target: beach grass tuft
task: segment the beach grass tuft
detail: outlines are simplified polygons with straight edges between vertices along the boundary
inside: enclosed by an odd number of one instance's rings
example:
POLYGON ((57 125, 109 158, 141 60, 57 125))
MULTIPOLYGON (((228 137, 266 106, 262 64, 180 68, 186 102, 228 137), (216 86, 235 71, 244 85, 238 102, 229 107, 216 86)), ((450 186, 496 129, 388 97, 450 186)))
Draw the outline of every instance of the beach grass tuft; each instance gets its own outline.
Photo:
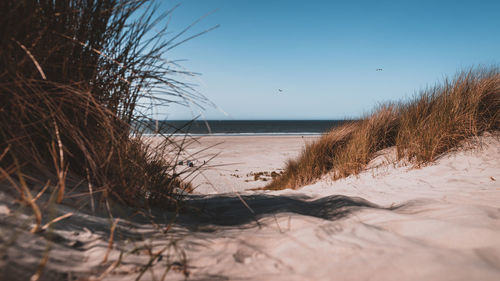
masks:
POLYGON ((41 177, 53 179, 50 189, 57 189, 57 203, 63 202, 67 191, 65 183, 69 174, 87 180, 90 195, 104 199, 112 198, 130 205, 168 204, 176 201, 174 190, 191 189, 175 169, 176 159, 183 147, 167 135, 160 142, 146 143, 141 139, 141 131, 152 125, 150 112, 157 107, 173 102, 182 104, 207 102, 205 98, 194 90, 191 85, 181 82, 179 77, 193 74, 179 69, 176 64, 166 60, 166 52, 184 40, 181 35, 187 30, 167 38, 166 26, 158 26, 160 22, 171 14, 174 9, 157 14, 156 6, 147 0, 55 1, 21 1, 7 0, 0 3, 0 105, 0 151, 6 153, 1 157, 2 180, 17 174, 35 174, 38 181, 41 177))
POLYGON ((323 135, 319 140, 306 146, 299 157, 288 161, 284 173, 263 188, 273 190, 290 188, 294 189, 311 183, 330 172, 335 180, 357 174, 363 170, 379 150, 396 146, 398 160, 405 160, 417 166, 421 166, 436 160, 439 156, 455 148, 462 142, 489 131, 498 131, 500 127, 500 71, 496 68, 480 68, 457 74, 453 80, 445 80, 443 84, 429 89, 424 90, 408 101, 384 104, 362 119, 344 124, 323 135))

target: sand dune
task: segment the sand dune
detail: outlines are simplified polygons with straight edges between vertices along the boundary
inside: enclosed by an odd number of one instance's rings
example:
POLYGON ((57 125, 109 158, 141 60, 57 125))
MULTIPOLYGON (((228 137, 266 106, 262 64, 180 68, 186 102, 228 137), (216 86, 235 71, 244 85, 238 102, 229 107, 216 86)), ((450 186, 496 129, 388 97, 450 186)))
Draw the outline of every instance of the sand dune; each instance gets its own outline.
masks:
MULTIPOLYGON (((222 264, 215 262, 198 271, 207 274, 228 274, 231 278, 243 277, 253 279, 296 280, 498 280, 500 275, 500 186, 496 180, 500 177, 500 142, 492 138, 484 138, 481 149, 461 151, 447 155, 432 165, 418 169, 406 166, 382 165, 367 171, 358 176, 334 182, 326 179, 297 191, 266 192, 265 195, 289 198, 302 198, 300 203, 282 203, 278 201, 263 205, 279 210, 261 215, 262 205, 259 199, 247 199, 247 203, 261 219, 261 228, 255 223, 251 230, 226 230, 213 236, 211 245, 220 243, 231 249, 213 255, 226 258, 222 264), (317 212, 343 215, 321 216, 317 212), (228 255, 233 251, 233 261, 228 255)), ((198 257, 192 260, 202 259, 205 251, 193 251, 198 257)), ((226 210, 231 214, 234 206, 226 210)))
MULTIPOLYGON (((159 280, 169 263, 171 266, 165 280, 294 280, 500 280, 500 140, 491 136, 481 138, 481 148, 452 152, 427 167, 413 168, 405 165, 383 163, 391 160, 393 151, 387 150, 370 164, 371 168, 359 175, 333 182, 327 177, 300 190, 266 191, 242 191, 237 194, 231 193, 188 196, 189 206, 164 233, 156 231, 165 229, 175 214, 157 211, 155 227, 145 218, 126 219, 126 214, 133 214, 132 210, 121 209, 122 218, 118 224, 114 247, 107 263, 101 264, 107 245, 109 220, 105 215, 93 214, 82 211, 56 225, 52 235, 56 237, 43 278, 47 280, 68 278, 69 274, 78 277, 101 276, 103 280, 136 280, 144 265, 151 261, 151 268, 144 272, 141 280, 159 280), (124 251, 120 265, 113 268, 113 262, 118 258, 120 251, 124 251), (103 273, 108 268, 109 274, 103 273)), ((46 247, 44 234, 33 235, 24 231, 14 239, 1 262, 8 265, 3 274, 15 280, 25 280, 28 272, 34 272, 46 247)), ((21 213, 12 213, 15 208, 6 192, 1 194, 0 201, 0 222, 2 226, 2 244, 15 233, 13 226, 20 226, 26 217, 21 213)), ((261 153, 276 153, 276 146, 261 144, 261 153)), ((246 146, 240 143, 237 149, 243 153, 246 146)), ((68 206, 58 212, 75 211, 68 206)))

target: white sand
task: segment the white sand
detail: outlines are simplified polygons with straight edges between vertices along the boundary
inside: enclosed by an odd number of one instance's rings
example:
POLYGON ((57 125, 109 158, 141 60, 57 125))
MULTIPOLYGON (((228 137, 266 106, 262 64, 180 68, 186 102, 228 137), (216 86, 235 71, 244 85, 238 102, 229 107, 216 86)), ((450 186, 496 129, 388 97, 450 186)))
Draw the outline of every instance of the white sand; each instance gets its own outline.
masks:
MULTIPOLYGON (((272 213, 263 211, 262 228, 255 227, 248 229, 225 229, 203 241, 211 246, 193 248, 193 266, 200 266, 198 274, 221 274, 235 278, 286 280, 500 280, 500 169, 500 142, 492 138, 483 138, 483 148, 448 154, 432 165, 418 169, 381 165, 357 176, 334 182, 325 177, 322 181, 296 191, 262 192, 267 195, 295 197, 308 196, 309 200, 329 198, 318 208, 333 211, 343 204, 328 196, 340 195, 363 198, 382 207, 398 207, 394 209, 379 209, 367 207, 353 207, 345 218, 330 220, 309 215, 300 215, 295 212, 272 213)), ((371 166, 376 166, 391 156, 391 150, 374 160, 371 166)), ((259 199, 248 199, 247 203, 255 211, 259 214, 259 199)), ((303 207, 314 209, 315 204, 303 207)), ((278 200, 274 200, 276 205, 283 204, 278 200)))
MULTIPOLYGON (((204 194, 223 193, 247 190, 253 188, 265 186, 267 181, 271 180, 271 176, 262 176, 255 180, 254 174, 261 172, 281 172, 287 160, 297 157, 306 144, 318 138, 320 136, 209 136, 199 138, 196 142, 188 146, 184 155, 184 165, 187 160, 193 159, 196 166, 203 164, 203 161, 208 161, 202 172, 194 178, 192 182, 196 193, 204 194)), ((182 169, 187 167, 179 167, 182 169)))
MULTIPOLYGON (((110 256, 111 262, 117 258, 120 250, 129 251, 135 246, 150 245, 154 254, 174 240, 179 250, 176 254, 173 246, 169 247, 171 260, 167 259, 167 251, 163 252, 161 261, 154 261, 141 280, 159 280, 169 261, 173 265, 166 280, 209 280, 500 280, 500 141, 492 137, 483 137, 481 148, 450 153, 431 165, 418 169, 395 165, 383 165, 384 159, 391 159, 390 150, 371 163, 372 168, 359 175, 333 182, 326 177, 317 183, 295 191, 289 190, 270 192, 239 192, 240 196, 252 210, 247 209, 235 194, 225 194, 191 197, 190 211, 178 217, 177 223, 164 234, 152 231, 154 226, 138 219, 133 220, 135 227, 132 231, 124 218, 118 225, 115 247, 110 256), (131 239, 135 235, 144 239, 131 239)), ((52 253, 54 257, 47 266, 47 272, 72 271, 73 276, 84 276, 92 269, 92 276, 99 276, 111 263, 98 267, 107 246, 106 217, 77 214, 56 226, 55 233, 65 238, 54 243, 52 253), (82 243, 78 247, 66 245, 75 241, 82 243)), ((281 146, 282 140, 271 146, 267 139, 241 139, 226 143, 225 152, 238 151, 224 156, 232 162, 244 162, 219 175, 229 182, 234 180, 227 174, 236 168, 243 173, 250 170, 278 169, 275 162, 265 162, 267 155, 279 155, 281 164, 285 153, 296 156, 297 150, 286 150, 294 145, 281 146), (261 163, 241 160, 250 152, 259 154, 261 163), (248 167, 243 163, 254 163, 258 166, 248 167)), ((36 267, 44 249, 41 236, 24 233, 8 251, 13 280, 25 280, 18 277, 36 267)), ((111 273, 103 276, 103 280, 135 280, 144 264, 149 261, 148 255, 125 254, 121 264, 111 273)), ((3 225, 17 223, 8 219, 14 207, 0 194, 0 221, 3 225)), ((156 215, 168 219, 170 214, 163 212, 156 215)), ((213 174, 212 182, 223 182, 213 174)), ((163 228, 167 225, 159 222, 157 226, 163 228)), ((295 147, 304 145, 298 142, 295 147)))

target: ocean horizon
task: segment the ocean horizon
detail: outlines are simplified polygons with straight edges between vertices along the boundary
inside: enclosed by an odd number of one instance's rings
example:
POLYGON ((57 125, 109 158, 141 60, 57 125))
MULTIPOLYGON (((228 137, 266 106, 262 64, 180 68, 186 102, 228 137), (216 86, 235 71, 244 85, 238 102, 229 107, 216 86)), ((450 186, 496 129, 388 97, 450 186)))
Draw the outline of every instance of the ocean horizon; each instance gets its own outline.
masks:
POLYGON ((197 136, 209 135, 218 136, 262 136, 313 135, 322 135, 333 128, 352 120, 193 120, 153 120, 149 122, 147 127, 142 129, 143 134, 150 135, 154 135, 158 133, 170 135, 183 135, 187 134, 197 136))

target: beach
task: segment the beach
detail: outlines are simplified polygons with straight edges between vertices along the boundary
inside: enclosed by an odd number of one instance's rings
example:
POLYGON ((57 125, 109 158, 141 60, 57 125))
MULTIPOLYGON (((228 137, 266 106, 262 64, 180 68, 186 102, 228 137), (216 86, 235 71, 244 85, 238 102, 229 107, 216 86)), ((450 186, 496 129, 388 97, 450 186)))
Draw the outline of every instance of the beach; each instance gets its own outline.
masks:
MULTIPOLYGON (((497 280, 500 276, 500 188, 500 143, 497 137, 488 136, 478 140, 476 149, 463 148, 442 157, 437 162, 418 168, 403 162, 396 162, 394 149, 383 150, 370 163, 367 170, 358 175, 335 181, 328 175, 315 183, 297 190, 239 192, 239 197, 232 194, 206 195, 189 199, 193 204, 202 206, 209 215, 200 219, 202 235, 187 236, 186 245, 198 245, 189 250, 192 260, 193 274, 200 276, 214 276, 214 280, 223 280, 223 276, 231 280, 242 278, 248 280, 497 280)), ((258 147, 262 155, 275 155, 276 165, 283 160, 284 155, 298 153, 289 146, 259 144, 259 139, 241 138, 226 142, 228 152, 233 148, 242 154, 258 147)), ((263 168, 272 169, 274 164, 260 159, 263 168)), ((288 138, 288 142, 300 146, 296 139, 288 138)), ((219 175, 229 182, 232 176, 219 175)), ((234 161, 245 158, 235 154, 234 161)), ((212 182, 224 181, 213 177, 212 182)), ((229 153, 225 161, 232 160, 229 153)), ((274 139, 278 143, 286 140, 274 139)))
MULTIPOLYGON (((490 135, 477 139, 474 149, 463 148, 445 155, 435 162, 419 168, 394 160, 394 149, 382 150, 363 173, 335 181, 328 175, 314 183, 297 190, 253 191, 249 189, 265 185, 265 181, 254 179, 246 174, 258 171, 279 172, 288 157, 295 157, 304 145, 314 138, 290 137, 205 137, 189 148, 191 152, 204 150, 203 158, 215 153, 220 155, 212 161, 214 166, 227 164, 204 172, 205 178, 192 181, 200 185, 193 194, 185 197, 188 208, 180 213, 152 210, 156 219, 153 225, 147 217, 127 216, 127 210, 115 207, 114 212, 121 210, 121 218, 117 225, 112 249, 108 250, 109 220, 105 213, 96 213, 66 205, 58 207, 58 214, 74 213, 53 226, 52 235, 59 238, 53 242, 44 280, 58 277, 62 268, 75 276, 105 280, 135 280, 140 275, 142 280, 157 280, 168 270, 164 280, 498 280, 500 274, 500 139, 490 135), (102 262, 109 250, 109 263, 102 262)), ((7 276, 19 276, 18 281, 37 268, 46 247, 43 236, 23 232, 6 251, 7 276)), ((4 225, 18 225, 30 220, 28 215, 16 213, 16 220, 11 219, 15 209, 13 198, 2 192, 0 199, 0 217, 4 225)), ((3 237, 12 237, 14 233, 4 228, 3 237)), ((200 157, 195 163, 203 163, 200 157)))
POLYGON ((285 1, 185 1, 181 4, 154 0, 37 1, 4 0, 0 12, 0 94, 0 281, 178 281, 274 280, 281 281, 337 280, 358 281, 500 281, 500 80, 499 53, 500 1, 458 1, 452 5, 444 1, 318 1, 309 3, 285 1))
POLYGON ((183 165, 179 166, 179 171, 188 170, 187 161, 192 161, 195 168, 204 165, 201 169, 200 174, 194 174, 186 180, 191 181, 196 194, 210 194, 234 192, 239 192, 265 186, 272 178, 271 174, 276 175, 283 171, 287 160, 296 158, 307 144, 319 138, 320 136, 301 135, 279 136, 264 136, 208 136, 194 137, 183 154, 183 165))

